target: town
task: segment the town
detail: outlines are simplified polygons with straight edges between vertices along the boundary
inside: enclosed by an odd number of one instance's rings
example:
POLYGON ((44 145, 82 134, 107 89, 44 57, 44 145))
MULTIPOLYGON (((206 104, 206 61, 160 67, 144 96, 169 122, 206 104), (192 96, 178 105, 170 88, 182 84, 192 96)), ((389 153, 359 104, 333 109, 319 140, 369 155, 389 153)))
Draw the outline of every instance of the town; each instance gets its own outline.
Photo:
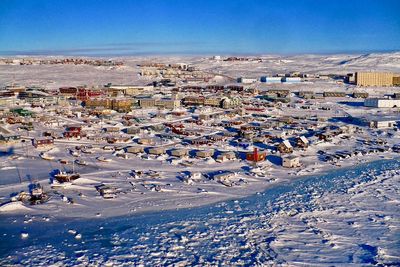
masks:
MULTIPOLYGON (((270 185, 302 176, 382 158, 389 158, 400 151, 400 137, 398 130, 400 103, 400 74, 391 72, 359 70, 347 73, 305 72, 294 70, 284 73, 279 72, 260 75, 247 71, 245 76, 232 75, 232 69, 241 74, 240 68, 248 68, 248 64, 261 65, 272 60, 264 57, 214 57, 195 59, 193 63, 179 63, 165 59, 157 61, 135 59, 131 74, 136 84, 115 84, 111 82, 87 85, 82 81, 72 81, 61 86, 7 82, 0 91, 1 189, 1 212, 29 212, 42 214, 56 210, 64 215, 78 216, 91 213, 96 216, 122 214, 129 212, 192 206, 253 194, 270 185), (214 69, 206 69, 204 65, 212 65, 214 69)), ((40 62, 39 67, 43 64, 89 62, 114 62, 113 60, 93 59, 25 59, 9 59, 5 62, 40 62)), ((130 64, 118 59, 118 65, 125 66, 130 64)), ((21 64, 13 67, 32 67, 21 64)))

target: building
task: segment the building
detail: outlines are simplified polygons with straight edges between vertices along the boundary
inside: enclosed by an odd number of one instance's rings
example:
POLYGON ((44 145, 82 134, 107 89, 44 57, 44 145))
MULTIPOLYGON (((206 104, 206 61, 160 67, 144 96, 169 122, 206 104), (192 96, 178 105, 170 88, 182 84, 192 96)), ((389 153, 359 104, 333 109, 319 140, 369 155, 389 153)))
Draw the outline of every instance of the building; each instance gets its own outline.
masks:
POLYGON ((17 134, 8 133, 10 134, 4 133, 0 133, 0 144, 4 144, 5 143, 7 144, 17 142, 21 139, 21 136, 17 134))
POLYGON ((291 155, 287 156, 281 157, 282 162, 282 166, 286 168, 292 168, 299 167, 300 165, 299 158, 298 156, 291 155))
POLYGON ((369 121, 369 127, 372 128, 380 129, 387 128, 392 128, 396 126, 396 120, 390 119, 377 119, 369 121))
POLYGON ((155 144, 155 140, 152 138, 140 138, 136 141, 140 144, 145 145, 153 145, 155 144))
POLYGON ((214 150, 200 150, 196 152, 196 157, 204 158, 208 158, 213 156, 214 152, 214 150))
POLYGON ((264 151, 258 151, 257 147, 256 149, 255 147, 254 150, 255 151, 246 153, 246 160, 255 162, 262 161, 266 159, 266 152, 264 151))
POLYGON ((393 79, 393 86, 400 86, 400 76, 394 76, 393 79))
POLYGON ((282 80, 282 82, 293 83, 297 83, 302 81, 303 80, 299 77, 283 77, 282 80))
POLYGON ((144 152, 144 148, 140 146, 130 146, 125 148, 125 152, 130 153, 136 154, 138 153, 142 153, 144 152))
POLYGON ((119 98, 96 98, 92 99, 87 99, 85 102, 85 107, 92 108, 96 108, 101 107, 103 108, 115 110, 121 112, 127 112, 131 110, 133 104, 133 100, 131 99, 119 98))
POLYGON ((277 150, 281 153, 291 153, 293 152, 293 148, 289 141, 288 140, 284 140, 284 141, 280 143, 277 147, 277 150))
POLYGON ((232 152, 223 152, 217 156, 217 157, 216 161, 220 162, 224 162, 228 160, 232 160, 236 159, 236 155, 235 152, 231 151, 232 152))
POLYGON ((59 93, 64 96, 69 97, 74 97, 76 96, 78 92, 78 88, 76 87, 63 87, 59 88, 59 93))
POLYGON ((170 151, 171 156, 180 157, 186 156, 188 153, 189 152, 185 149, 174 149, 170 151))
POLYGON ((379 98, 378 98, 366 98, 364 102, 364 106, 368 107, 383 108, 387 108, 400 107, 400 99, 379 98))
POLYGON ((156 155, 160 155, 165 154, 165 149, 161 147, 155 147, 148 149, 148 154, 156 155))
POLYGON ((144 99, 139 99, 139 106, 143 108, 148 108, 155 107, 156 99, 150 98, 142 98, 144 99))
POLYGON ((356 84, 359 86, 393 86, 393 77, 394 77, 393 73, 385 72, 356 72, 355 76, 356 84))
POLYGON ((120 132, 120 128, 117 126, 108 126, 103 129, 103 130, 108 133, 118 133, 120 132))
POLYGON ((282 81, 282 77, 272 77, 265 76, 261 77, 260 81, 266 83, 281 83, 282 81))
POLYGON ((80 138, 82 135, 82 126, 80 125, 71 125, 67 126, 63 135, 66 138, 80 138))
POLYGON ((235 173, 230 171, 220 171, 220 172, 215 174, 212 176, 213 180, 220 182, 225 181, 223 182, 228 181, 234 177, 235 177, 235 173))
POLYGON ((33 146, 36 148, 51 146, 54 144, 54 139, 51 137, 40 137, 38 138, 34 138, 32 141, 33 146))
POLYGON ((106 85, 105 86, 105 87, 109 93, 113 96, 117 96, 121 94, 125 95, 126 96, 134 96, 139 95, 152 90, 154 86, 146 86, 126 85, 114 85, 110 83, 106 85))
POLYGON ((237 80, 238 83, 249 84, 258 82, 257 81, 257 79, 255 78, 249 78, 239 77, 237 80))
POLYGON ((353 92, 352 96, 355 98, 368 98, 369 94, 366 92, 353 92))
POLYGON ((326 91, 328 92, 323 92, 323 96, 326 97, 345 97, 348 95, 344 92, 334 91, 326 91))
POLYGON ((302 148, 307 148, 309 144, 309 143, 308 139, 304 136, 301 136, 297 138, 296 141, 296 146, 302 148))
POLYGON ((24 117, 32 116, 34 113, 31 111, 21 108, 14 108, 16 109, 11 109, 10 111, 15 114, 17 114, 24 117))
POLYGON ((143 99, 139 99, 139 106, 143 108, 152 108, 157 107, 169 109, 175 109, 180 107, 180 103, 181 101, 177 99, 164 99, 146 98, 141 98, 143 99))
POLYGON ((136 127, 128 127, 130 128, 126 128, 126 133, 129 134, 133 135, 141 133, 140 132, 140 128, 136 127))

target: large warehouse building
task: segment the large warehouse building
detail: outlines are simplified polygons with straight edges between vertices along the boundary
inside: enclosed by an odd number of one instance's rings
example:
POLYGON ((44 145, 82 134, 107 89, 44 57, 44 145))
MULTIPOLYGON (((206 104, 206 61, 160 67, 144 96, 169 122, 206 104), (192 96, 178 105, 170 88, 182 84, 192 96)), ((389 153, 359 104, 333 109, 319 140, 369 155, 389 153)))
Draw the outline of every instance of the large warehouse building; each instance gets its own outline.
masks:
POLYGON ((355 78, 357 86, 393 86, 393 79, 394 75, 393 73, 385 72, 356 72, 355 78))

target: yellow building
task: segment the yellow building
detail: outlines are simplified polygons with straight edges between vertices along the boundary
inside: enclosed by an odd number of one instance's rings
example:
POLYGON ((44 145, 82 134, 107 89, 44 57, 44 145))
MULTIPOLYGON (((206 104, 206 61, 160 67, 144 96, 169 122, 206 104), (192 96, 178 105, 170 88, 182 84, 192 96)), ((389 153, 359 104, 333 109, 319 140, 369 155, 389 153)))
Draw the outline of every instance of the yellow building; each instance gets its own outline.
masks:
POLYGON ((117 99, 103 98, 100 98, 96 99, 90 99, 85 101, 85 106, 89 108, 93 108, 102 107, 108 109, 112 109, 118 111, 122 111, 127 112, 125 111, 130 111, 133 103, 133 99, 123 99, 125 98, 117 99))
POLYGON ((356 72, 356 84, 359 86, 393 86, 393 77, 394 77, 393 73, 377 72, 356 72))
POLYGON ((219 107, 221 102, 221 99, 219 98, 205 98, 204 101, 204 105, 208 106, 212 106, 219 107))
POLYGON ((149 98, 139 99, 139 106, 143 108, 148 108, 157 107, 169 109, 174 109, 180 107, 180 100, 176 99, 159 99, 149 98))
POLYGON ((400 76, 397 76, 393 77, 393 85, 396 86, 400 86, 400 76))

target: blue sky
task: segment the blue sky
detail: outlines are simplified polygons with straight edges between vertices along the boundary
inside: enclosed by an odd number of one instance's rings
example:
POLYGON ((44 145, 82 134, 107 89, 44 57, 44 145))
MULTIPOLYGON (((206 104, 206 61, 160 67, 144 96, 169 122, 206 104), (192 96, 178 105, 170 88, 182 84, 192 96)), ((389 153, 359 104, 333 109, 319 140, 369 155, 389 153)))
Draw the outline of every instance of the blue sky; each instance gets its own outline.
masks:
POLYGON ((400 50, 400 0, 394 0, 299 0, 295 1, 241 0, 162 0, 0 0, 0 54, 58 54, 81 55, 102 54, 106 55, 131 54, 278 54, 356 52, 390 51, 400 50))

